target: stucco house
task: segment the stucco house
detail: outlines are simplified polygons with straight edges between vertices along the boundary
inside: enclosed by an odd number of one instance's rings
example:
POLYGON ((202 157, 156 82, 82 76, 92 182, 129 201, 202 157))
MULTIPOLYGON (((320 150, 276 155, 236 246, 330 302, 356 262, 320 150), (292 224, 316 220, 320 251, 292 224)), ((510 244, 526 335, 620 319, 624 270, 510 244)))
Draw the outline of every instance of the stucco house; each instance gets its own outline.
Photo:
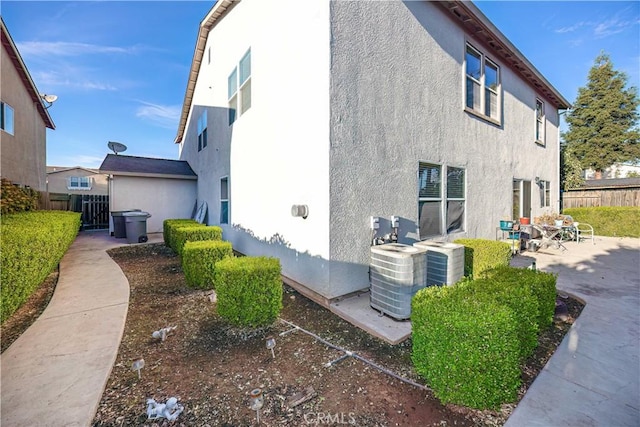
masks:
POLYGON ((46 129, 56 129, 53 121, 7 28, 4 21, 0 18, 2 52, 0 60, 0 87, 0 172, 3 177, 18 185, 27 186, 42 192, 46 191, 46 129))
MULTIPOLYGON (((186 161, 108 154, 99 168, 100 173, 108 175, 109 212, 139 209, 150 213, 151 217, 147 221, 147 233, 158 233, 163 231, 163 220, 173 218, 187 218, 191 216, 196 202, 196 190, 197 176, 186 161)), ((110 217, 109 230, 113 232, 113 223, 110 217)))
POLYGON ((389 241, 392 215, 398 218, 398 242, 409 244, 422 240, 448 241, 465 237, 494 239, 499 221, 559 209, 559 112, 570 104, 487 18, 469 1, 314 1, 284 0, 276 2, 218 0, 200 26, 176 139, 182 160, 188 161, 198 176, 197 199, 209 203, 208 223, 223 226, 224 236, 240 253, 279 257, 285 281, 322 304, 369 287, 370 248, 375 238, 389 241))
POLYGON ((77 166, 73 167, 47 166, 47 187, 49 193, 69 194, 90 195, 108 195, 108 176, 95 169, 77 166))

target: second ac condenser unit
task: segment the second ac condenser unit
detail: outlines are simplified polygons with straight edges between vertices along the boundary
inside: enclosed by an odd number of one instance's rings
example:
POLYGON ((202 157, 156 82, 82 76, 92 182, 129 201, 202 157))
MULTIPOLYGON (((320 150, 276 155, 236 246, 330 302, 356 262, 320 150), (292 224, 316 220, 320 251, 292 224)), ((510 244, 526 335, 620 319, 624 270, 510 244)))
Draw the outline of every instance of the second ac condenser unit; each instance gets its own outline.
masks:
POLYGON ((371 247, 370 281, 371 287, 370 307, 399 320, 409 319, 411 311, 411 299, 416 292, 426 286, 426 279, 427 263, 426 250, 418 247, 395 243, 371 247))
POLYGON ((440 285, 452 285, 458 282, 464 275, 464 246, 459 244, 444 242, 422 241, 414 243, 414 247, 427 250, 427 261, 428 267, 426 280, 427 286, 440 285))

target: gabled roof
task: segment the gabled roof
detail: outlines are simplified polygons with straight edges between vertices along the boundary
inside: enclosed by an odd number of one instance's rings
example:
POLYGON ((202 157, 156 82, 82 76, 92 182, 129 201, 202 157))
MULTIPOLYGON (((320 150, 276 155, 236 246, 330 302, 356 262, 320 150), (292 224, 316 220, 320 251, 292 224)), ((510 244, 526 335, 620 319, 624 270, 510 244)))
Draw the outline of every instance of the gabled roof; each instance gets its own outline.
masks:
POLYGON ((601 179, 585 180, 582 187, 574 190, 594 189, 617 188, 640 188, 640 178, 616 178, 614 179, 601 179))
POLYGON ((55 129, 55 126, 33 81, 24 62, 21 57, 13 40, 10 35, 2 17, 0 17, 1 37, 1 41, 9 56, 15 69, 16 69, 32 100, 37 107, 39 113, 46 126, 51 129, 55 129))
POLYGON ((108 154, 99 168, 99 172, 115 175, 121 175, 147 177, 161 177, 170 178, 197 179, 197 176, 186 161, 131 156, 108 154))
MULTIPOLYGON (((433 2, 452 14, 461 27, 481 40, 494 50, 497 56, 514 70, 518 74, 548 98, 559 109, 569 109, 570 104, 542 75, 526 58, 488 19, 470 0, 439 0, 433 2)), ((184 135, 187 119, 191 106, 196 83, 201 64, 208 35, 211 30, 239 0, 218 0, 200 25, 198 36, 190 71, 175 143, 180 143, 184 135)))
POLYGON ((58 166, 46 166, 47 174, 51 174, 55 173, 64 172, 72 170, 83 170, 90 173, 99 174, 100 172, 99 170, 91 168, 87 168, 79 166, 68 167, 58 166))

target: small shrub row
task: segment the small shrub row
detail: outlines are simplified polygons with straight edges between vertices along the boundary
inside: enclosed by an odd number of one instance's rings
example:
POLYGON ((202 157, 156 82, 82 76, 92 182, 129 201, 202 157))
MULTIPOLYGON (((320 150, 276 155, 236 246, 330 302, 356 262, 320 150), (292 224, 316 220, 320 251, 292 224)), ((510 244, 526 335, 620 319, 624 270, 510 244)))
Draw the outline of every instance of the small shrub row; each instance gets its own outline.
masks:
POLYGON ((555 305, 555 291, 556 276, 549 273, 503 266, 496 269, 486 271, 475 279, 465 279, 455 286, 426 288, 418 292, 412 300, 412 359, 417 372, 426 379, 437 397, 444 403, 453 403, 482 409, 489 408, 496 409, 500 404, 516 400, 521 380, 519 366, 533 351, 537 345, 538 333, 552 322, 555 305))
POLYGON ((475 277, 482 274, 485 271, 501 266, 508 266, 512 255, 511 246, 505 242, 482 239, 457 239, 454 243, 465 245, 465 262, 464 273, 466 277, 475 277))
POLYGON ((282 308, 282 298, 283 294, 280 263, 277 258, 259 257, 242 257, 232 258, 228 257, 215 264, 215 281, 217 299, 217 308, 219 315, 234 325, 248 327, 254 327, 267 326, 276 320, 282 308))
POLYGON ((602 207, 572 208, 564 209, 563 214, 572 216, 575 221, 590 224, 594 229, 596 235, 602 236, 621 237, 640 237, 640 207, 602 207))
POLYGON ((230 242, 211 240, 205 240, 203 241, 187 241, 184 246, 182 257, 182 266, 186 281, 188 286, 195 288, 210 289, 214 289, 214 275, 216 263, 223 259, 233 256, 232 244, 230 242))
POLYGON ((209 240, 222 241, 222 228, 218 226, 208 226, 198 225, 196 226, 184 226, 176 228, 173 234, 174 244, 173 250, 179 255, 182 256, 185 243, 191 241, 205 241, 209 240))
POLYGON ((5 214, 36 210, 38 205, 39 195, 38 191, 30 188, 16 186, 9 180, 5 178, 1 178, 0 199, 0 210, 1 214, 5 214))
POLYGON ((175 247, 175 232, 177 228, 188 226, 206 226, 199 223, 193 219, 165 219, 163 222, 163 237, 165 246, 166 246, 172 249, 176 252, 175 247))
POLYGON ((3 215, 0 227, 0 235, 2 243, 2 250, 0 252, 1 312, 0 316, 2 323, 15 312, 42 283, 49 274, 56 268, 62 257, 76 237, 80 227, 80 214, 72 212, 52 211, 32 211, 3 215))

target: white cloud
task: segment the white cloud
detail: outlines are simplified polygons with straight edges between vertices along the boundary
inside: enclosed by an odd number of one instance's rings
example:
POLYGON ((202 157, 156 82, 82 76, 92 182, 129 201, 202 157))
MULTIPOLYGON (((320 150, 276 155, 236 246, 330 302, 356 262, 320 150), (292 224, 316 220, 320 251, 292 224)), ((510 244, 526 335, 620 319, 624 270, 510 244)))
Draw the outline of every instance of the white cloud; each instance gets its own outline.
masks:
POLYGON ((134 53, 140 49, 134 46, 130 47, 104 46, 84 43, 68 42, 50 42, 28 41, 26 42, 16 43, 19 51, 25 57, 78 56, 90 54, 127 54, 134 53))
POLYGON ((181 106, 174 105, 172 106, 167 106, 140 101, 142 105, 137 108, 136 117, 138 117, 149 121, 161 127, 169 129, 177 129, 177 125, 181 110, 181 106))
POLYGON ((58 88, 62 87, 83 89, 88 90, 113 91, 119 89, 111 84, 89 79, 83 76, 83 73, 78 70, 66 69, 65 72, 47 71, 40 71, 33 74, 34 80, 38 82, 38 87, 51 88, 58 88))
POLYGON ((87 155, 71 155, 73 156, 61 157, 60 156, 60 160, 64 163, 59 165, 69 167, 77 166, 89 168, 98 168, 102 163, 105 157, 99 157, 87 155))
POLYGON ((573 25, 566 27, 562 27, 555 30, 553 31, 561 34, 573 32, 584 26, 591 25, 587 22, 580 22, 573 25))

